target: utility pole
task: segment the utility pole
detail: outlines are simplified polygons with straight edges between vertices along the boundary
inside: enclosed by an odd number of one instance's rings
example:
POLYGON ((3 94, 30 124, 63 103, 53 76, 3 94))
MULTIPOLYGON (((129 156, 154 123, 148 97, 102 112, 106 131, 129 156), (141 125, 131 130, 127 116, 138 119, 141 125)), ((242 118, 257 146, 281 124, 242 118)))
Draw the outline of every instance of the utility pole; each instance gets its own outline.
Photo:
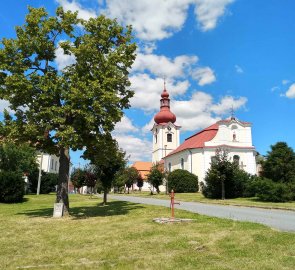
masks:
POLYGON ((40 162, 39 169, 38 181, 37 190, 37 195, 41 194, 40 193, 41 178, 42 174, 42 169, 43 157, 43 153, 41 152, 40 162))

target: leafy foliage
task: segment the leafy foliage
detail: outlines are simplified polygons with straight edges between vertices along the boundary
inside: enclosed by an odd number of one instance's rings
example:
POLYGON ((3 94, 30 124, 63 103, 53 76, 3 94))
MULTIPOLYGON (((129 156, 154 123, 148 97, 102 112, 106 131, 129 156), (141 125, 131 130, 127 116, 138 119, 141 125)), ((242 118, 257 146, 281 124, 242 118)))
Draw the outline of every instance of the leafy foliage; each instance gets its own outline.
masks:
POLYGON ((24 190, 24 180, 22 176, 19 172, 5 171, 0 171, 0 202, 9 203, 20 202, 23 200, 24 190))
POLYGON ((69 158, 68 149, 89 149, 104 136, 112 131, 116 122, 120 121, 122 114, 122 110, 129 107, 129 100, 133 95, 133 91, 129 89, 130 83, 128 78, 129 70, 135 58, 136 45, 132 42, 131 27, 121 27, 116 20, 109 19, 102 15, 88 20, 77 19, 77 13, 65 12, 61 7, 57 8, 55 16, 50 17, 44 8, 30 8, 24 25, 16 27, 16 38, 2 39, 0 47, 0 98, 9 101, 16 117, 11 118, 6 110, 0 130, 2 136, 29 142, 38 148, 50 153, 60 154, 59 180, 57 192, 57 202, 65 203, 65 213, 68 213, 69 204, 68 202, 67 185, 69 169, 69 158), (73 57, 73 63, 62 69, 58 69, 55 64, 57 50, 73 57))
POLYGON ((73 183, 74 187, 78 189, 82 187, 84 185, 85 181, 85 171, 82 169, 78 168, 74 168, 71 175, 71 182, 73 183))
POLYGON ((25 173, 29 175, 34 172, 34 170, 38 169, 38 166, 36 162, 36 153, 35 149, 31 147, 26 144, 20 144, 18 145, 12 142, 5 142, 0 145, 0 170, 7 171, 17 172, 21 174, 25 173))
MULTIPOLYGON (((58 182, 58 174, 52 173, 42 172, 40 190, 40 194, 47 194, 56 190, 56 186, 58 182)), ((37 188, 38 180, 39 170, 37 170, 31 175, 29 175, 29 179, 30 185, 29 190, 30 188, 30 192, 36 193, 37 192, 37 188)))
POLYGON ((137 183, 136 184, 140 191, 141 191, 142 188, 144 184, 144 182, 142 177, 139 173, 139 177, 137 179, 137 183))
POLYGON ((290 147, 284 142, 279 142, 271 146, 271 151, 267 152, 266 159, 262 164, 263 172, 262 170, 262 175, 267 178, 271 179, 276 182, 281 182, 286 183, 295 182, 295 155, 294 150, 290 147))
POLYGON ((216 158, 211 164, 211 168, 207 172, 205 178, 205 184, 202 190, 205 197, 210 198, 218 199, 225 198, 233 198, 240 197, 243 195, 246 183, 250 180, 250 175, 243 170, 239 169, 238 165, 234 162, 233 163, 228 160, 228 155, 226 151, 220 148, 216 153, 216 158))
POLYGON ((287 184, 279 182, 275 182, 270 179, 257 177, 253 177, 246 187, 245 192, 245 196, 254 196, 258 198, 258 199, 262 201, 275 202, 283 202, 290 201, 293 199, 293 195, 292 190, 287 184))
POLYGON ((159 169, 158 165, 153 165, 153 166, 150 170, 149 174, 147 175, 147 179, 150 184, 155 188, 156 188, 157 193, 160 193, 159 186, 163 184, 164 175, 162 171, 159 169))
POLYGON ((180 193, 191 192, 197 192, 199 188, 198 185, 198 177, 195 175, 191 173, 186 170, 177 169, 170 173, 169 172, 168 179, 168 188, 170 193, 173 188, 174 192, 180 193))
POLYGON ((115 180, 117 173, 125 168, 127 160, 125 158, 125 152, 118 148, 118 143, 109 135, 103 138, 95 143, 91 149, 87 149, 84 156, 90 159, 94 174, 101 183, 104 192, 103 203, 106 204, 107 202, 107 194, 109 190, 112 186, 115 180))

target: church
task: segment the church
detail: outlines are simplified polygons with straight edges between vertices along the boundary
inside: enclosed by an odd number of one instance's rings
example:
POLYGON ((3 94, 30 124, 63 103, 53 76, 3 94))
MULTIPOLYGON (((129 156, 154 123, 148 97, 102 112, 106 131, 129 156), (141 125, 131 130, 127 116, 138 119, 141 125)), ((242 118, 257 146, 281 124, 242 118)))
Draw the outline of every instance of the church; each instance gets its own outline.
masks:
POLYGON ((204 181, 206 173, 215 157, 216 149, 223 148, 227 150, 229 159, 238 163, 241 168, 252 175, 256 174, 256 150, 252 143, 251 123, 238 120, 233 114, 229 119, 221 120, 189 137, 180 145, 180 136, 181 126, 176 124, 176 116, 171 112, 169 94, 165 86, 160 98, 160 111, 154 117, 155 122, 152 129, 153 138, 152 161, 153 164, 162 163, 166 171, 170 172, 177 169, 184 169, 198 176, 199 181, 204 181))

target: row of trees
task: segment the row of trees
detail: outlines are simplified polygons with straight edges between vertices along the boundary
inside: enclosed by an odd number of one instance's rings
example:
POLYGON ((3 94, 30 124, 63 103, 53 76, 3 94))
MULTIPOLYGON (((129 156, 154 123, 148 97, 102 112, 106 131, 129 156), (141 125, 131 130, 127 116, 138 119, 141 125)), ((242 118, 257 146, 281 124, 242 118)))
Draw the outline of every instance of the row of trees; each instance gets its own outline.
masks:
POLYGON ((205 185, 202 186, 202 191, 205 197, 219 199, 242 197, 256 197, 260 200, 265 201, 283 202, 293 200, 295 200, 295 154, 293 149, 288 146, 285 142, 279 142, 271 146, 271 151, 268 152, 265 158, 261 160, 262 171, 261 176, 252 176, 246 173, 244 170, 240 169, 237 163, 229 161, 227 151, 224 149, 219 149, 216 153, 216 160, 212 162, 211 167, 208 171, 205 178, 205 185))

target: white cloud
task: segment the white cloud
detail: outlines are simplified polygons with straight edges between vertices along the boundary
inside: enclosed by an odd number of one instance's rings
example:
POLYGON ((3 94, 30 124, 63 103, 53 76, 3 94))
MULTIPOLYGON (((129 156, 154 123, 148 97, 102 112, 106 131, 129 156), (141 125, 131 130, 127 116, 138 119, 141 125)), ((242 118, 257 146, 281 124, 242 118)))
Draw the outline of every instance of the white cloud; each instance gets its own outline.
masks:
MULTIPOLYGON (((159 104, 160 95, 164 87, 163 82, 164 82, 162 78, 152 78, 147 74, 135 74, 130 77, 131 85, 132 90, 134 90, 135 94, 131 101, 131 107, 141 109, 147 112, 151 112, 159 109, 160 103, 159 104)), ((169 80, 166 85, 166 87, 170 95, 170 97, 174 97, 178 95, 184 94, 187 90, 189 86, 188 80, 180 81, 169 80)))
POLYGON ((280 87, 279 86, 275 86, 271 88, 271 92, 273 92, 277 90, 280 90, 280 87))
POLYGON ((151 160, 152 150, 152 142, 149 141, 145 139, 141 139, 137 137, 129 135, 115 135, 115 137, 118 142, 120 147, 126 152, 127 156, 130 156, 129 159, 130 162, 134 162, 139 160, 142 161, 146 160, 147 161, 151 160))
POLYGON ((188 9, 190 5, 194 5, 195 9, 196 19, 198 20, 201 30, 206 31, 214 29, 216 26, 219 18, 224 15, 227 5, 233 2, 235 0, 171 0, 167 1, 151 0, 109 0, 106 4, 106 8, 100 11, 113 18, 117 18, 119 22, 126 24, 131 24, 136 32, 138 38, 145 40, 160 40, 171 36, 182 28, 188 15, 188 9))
POLYGON ((163 1, 155 0, 108 0, 106 9, 103 12, 107 15, 113 18, 117 18, 119 22, 126 24, 131 24, 136 32, 138 38, 145 40, 160 40, 168 37, 181 29, 186 19, 188 6, 191 0, 184 0, 180 1, 176 0, 163 1))
POLYGON ((73 12, 78 11, 78 17, 82 19, 87 20, 93 17, 96 17, 97 15, 97 14, 94 10, 83 7, 82 6, 80 3, 74 0, 73 1, 63 0, 56 0, 64 9, 66 11, 71 11, 73 12))
POLYGON ((75 56, 71 54, 72 55, 64 54, 64 50, 60 47, 58 47, 55 51, 55 56, 56 54, 55 61, 57 65, 57 68, 60 70, 64 69, 65 67, 75 63, 76 61, 76 60, 75 56))
POLYGON ((139 130, 138 128, 134 126, 131 119, 126 116, 123 116, 120 122, 118 122, 115 126, 114 133, 117 134, 123 134, 131 132, 138 132, 139 130))
POLYGON ((204 85, 213 83, 216 79, 214 72, 211 68, 207 67, 202 67, 204 68, 196 68, 192 73, 192 77, 196 80, 197 80, 199 85, 202 86, 204 85))
POLYGON ((187 70, 194 64, 198 62, 198 57, 196 56, 181 55, 171 59, 163 55, 147 54, 138 53, 135 61, 132 67, 132 72, 143 72, 148 71, 159 77, 167 77, 171 78, 178 77, 184 77, 187 70))
POLYGON ((295 83, 293 83, 289 88, 286 93, 286 97, 291 99, 295 98, 295 83))
POLYGON ((212 112, 217 113, 215 114, 221 115, 229 112, 231 109, 236 110, 239 108, 243 107, 246 103, 247 102, 247 98, 246 97, 242 97, 235 99, 234 97, 230 96, 224 96, 219 103, 212 106, 211 108, 212 112))
POLYGON ((235 68, 236 72, 242 74, 240 73, 244 73, 244 71, 239 65, 235 65, 235 68))
POLYGON ((214 29, 216 26, 219 18, 224 15, 224 14, 226 10, 226 6, 235 1, 233 0, 193 0, 196 4, 195 11, 200 27, 202 31, 206 31, 214 29))

